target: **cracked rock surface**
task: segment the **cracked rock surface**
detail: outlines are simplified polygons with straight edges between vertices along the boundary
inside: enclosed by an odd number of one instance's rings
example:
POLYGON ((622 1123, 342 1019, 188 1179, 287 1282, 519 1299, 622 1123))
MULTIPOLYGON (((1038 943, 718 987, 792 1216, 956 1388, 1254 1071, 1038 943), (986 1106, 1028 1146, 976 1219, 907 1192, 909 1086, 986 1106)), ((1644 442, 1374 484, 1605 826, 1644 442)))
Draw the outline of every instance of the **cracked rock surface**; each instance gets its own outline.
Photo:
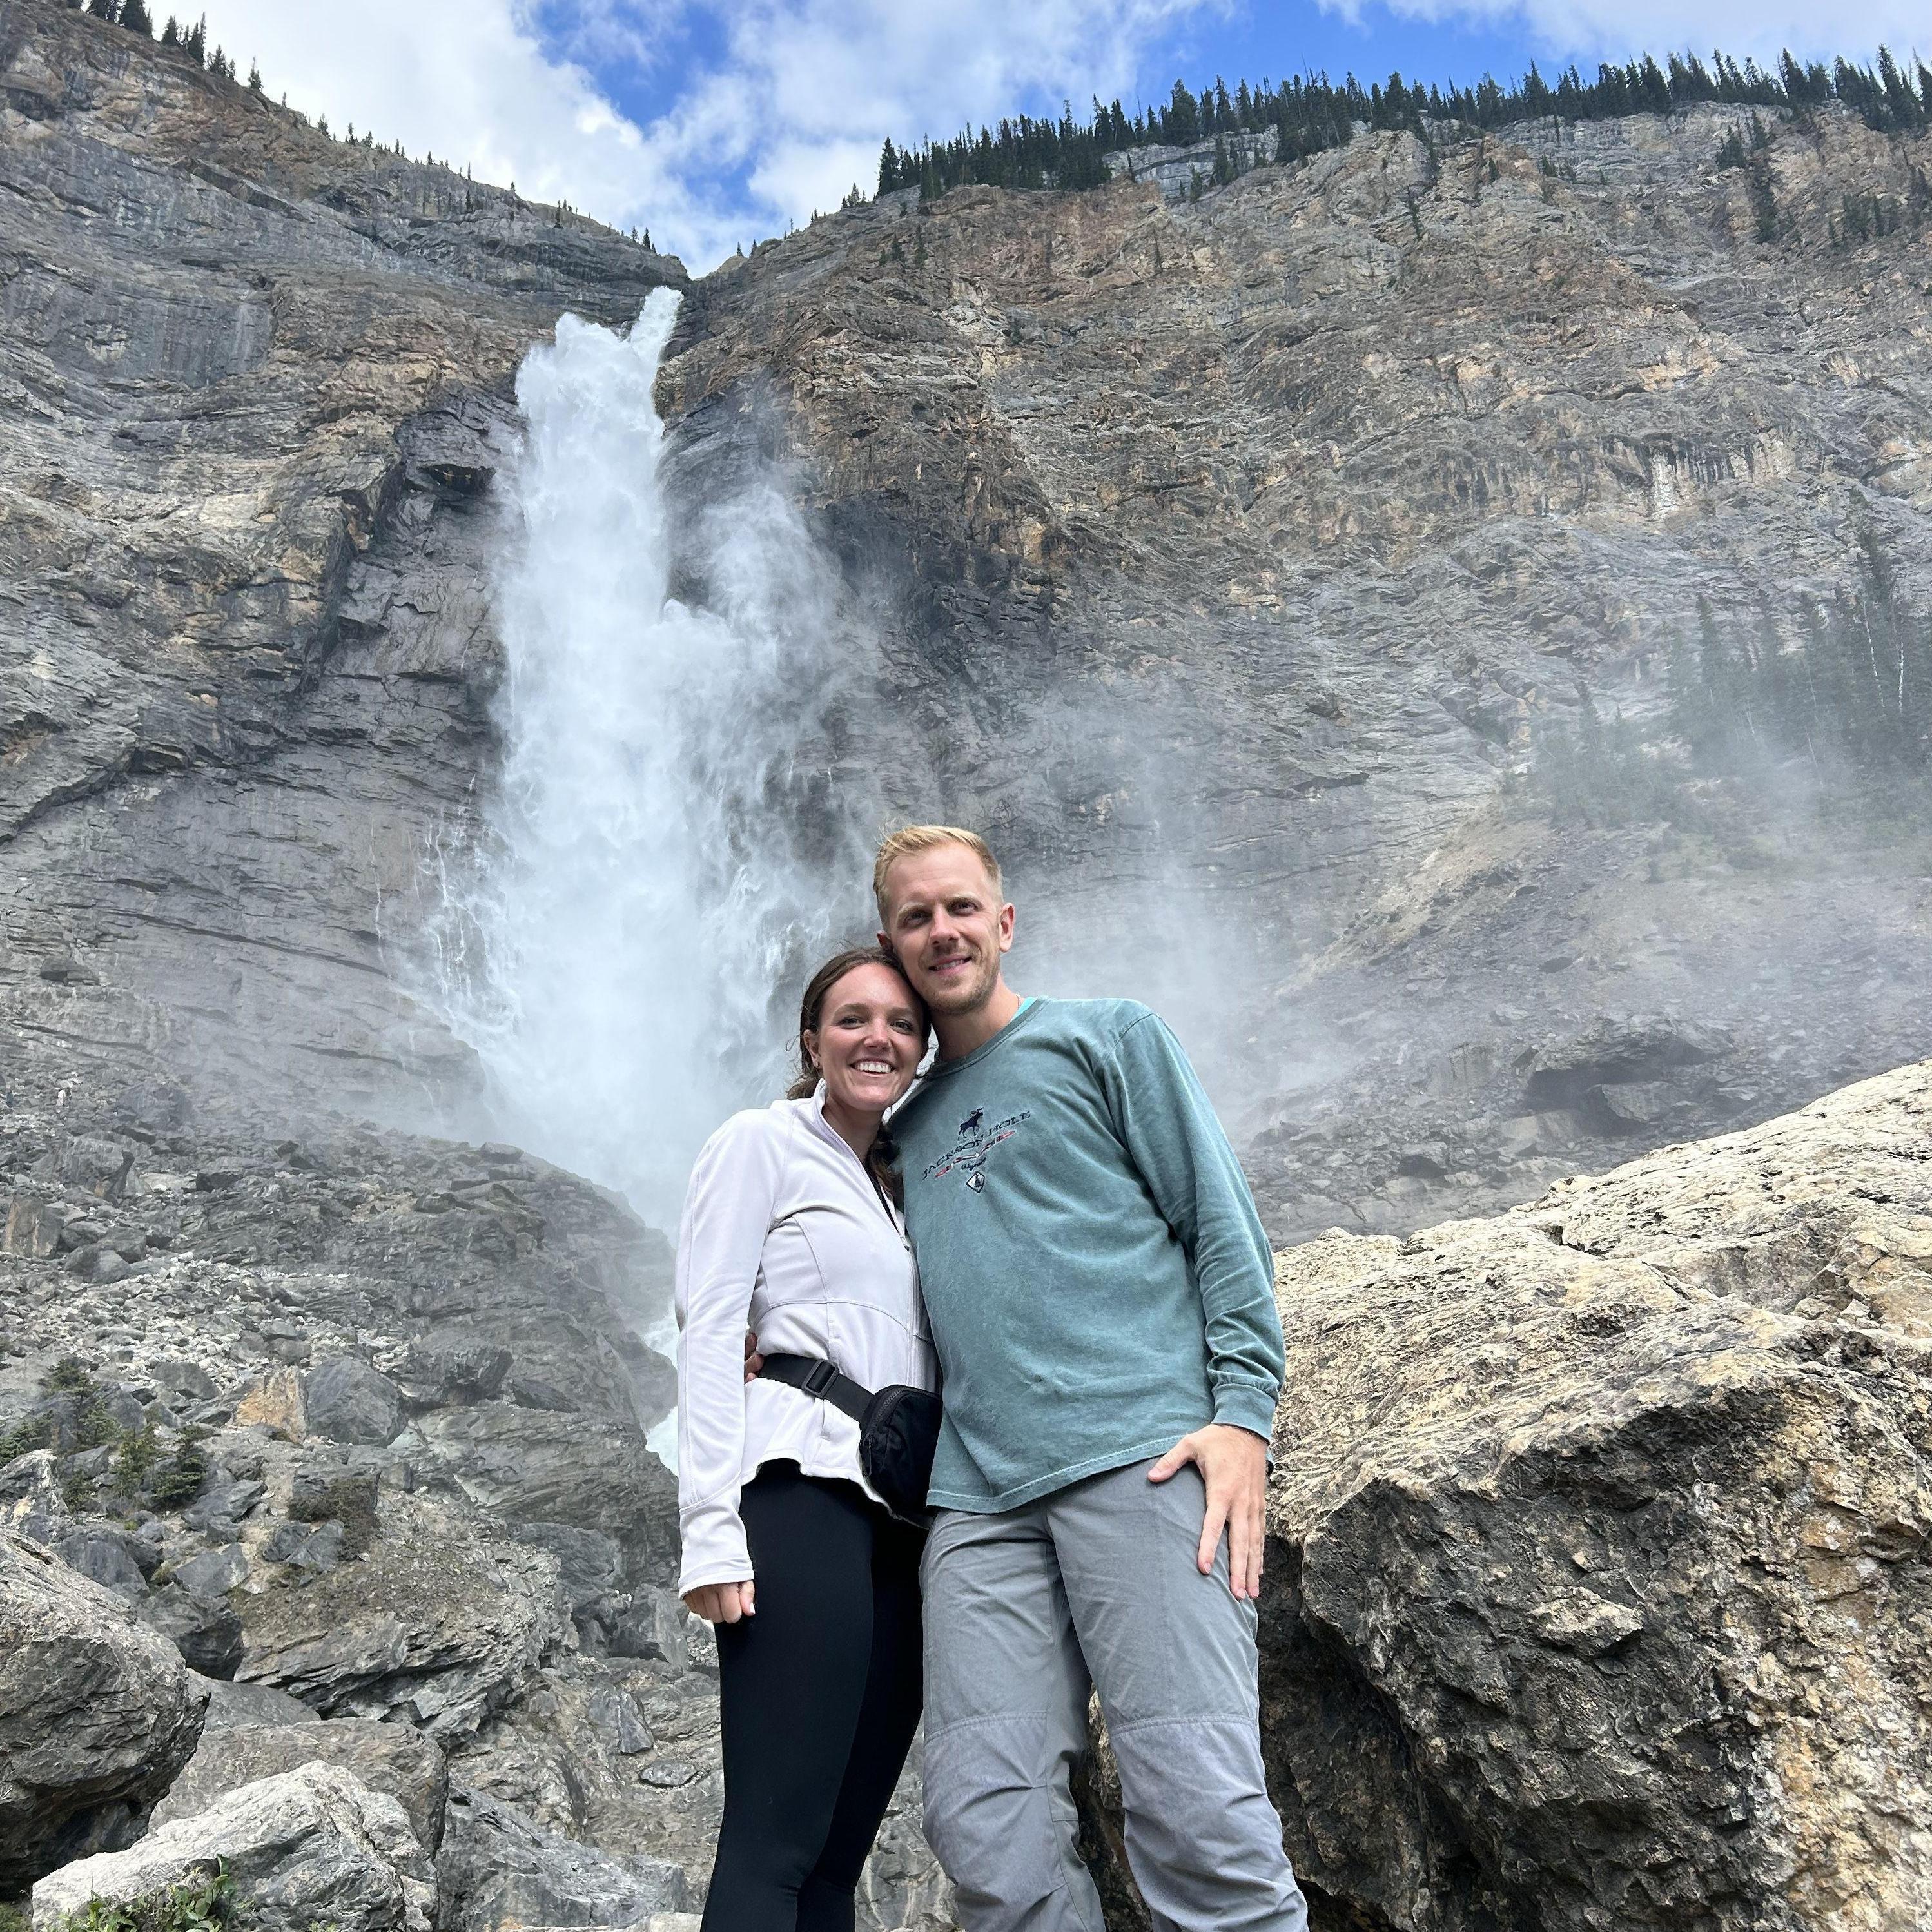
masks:
POLYGON ((1446 1223, 1406 1238, 1330 1236, 1284 1254, 1278 1284, 1290 1361, 1268 1509, 1271 1588, 1262 1601, 1265 1746, 1298 1868, 1328 1898, 1402 1929, 1806 1926, 1888 1932, 1932 1916, 1932 1062, 1857 1084, 1760 1128, 1652 1155, 1494 1219, 1446 1223))

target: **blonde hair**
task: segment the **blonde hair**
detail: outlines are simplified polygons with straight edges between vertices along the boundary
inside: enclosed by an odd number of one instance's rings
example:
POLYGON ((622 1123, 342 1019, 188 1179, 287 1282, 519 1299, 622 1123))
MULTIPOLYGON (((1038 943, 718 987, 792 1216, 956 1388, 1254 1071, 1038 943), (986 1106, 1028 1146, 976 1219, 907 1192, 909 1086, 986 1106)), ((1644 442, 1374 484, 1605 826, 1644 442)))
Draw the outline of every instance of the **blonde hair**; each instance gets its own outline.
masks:
POLYGON ((873 881, 875 902, 881 920, 890 922, 886 896, 886 881, 890 867, 899 859, 950 844, 962 847, 974 855, 985 868, 997 897, 1003 897, 1004 890, 1000 866, 989 846, 980 835, 967 829, 943 825, 923 824, 906 826, 890 835, 880 846, 875 860, 873 881))

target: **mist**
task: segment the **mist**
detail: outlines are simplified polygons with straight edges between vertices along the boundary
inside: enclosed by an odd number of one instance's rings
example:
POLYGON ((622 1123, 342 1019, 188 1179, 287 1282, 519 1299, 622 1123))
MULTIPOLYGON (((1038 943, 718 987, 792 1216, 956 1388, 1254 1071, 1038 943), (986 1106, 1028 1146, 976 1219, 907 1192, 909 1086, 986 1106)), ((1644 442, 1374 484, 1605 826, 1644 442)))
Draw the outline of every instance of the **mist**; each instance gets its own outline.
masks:
POLYGON ((554 341, 527 356, 516 384, 524 435, 501 478, 505 528, 492 590, 507 665, 495 704, 502 764, 473 848, 440 867, 440 907, 431 924, 430 1001, 480 1063, 491 1122, 506 1137, 623 1194, 650 1219, 674 1222, 690 1162, 705 1138, 734 1107, 765 1101, 783 1085, 782 998, 809 959, 850 925, 855 895, 828 890, 838 870, 857 880, 858 858, 826 844, 823 818, 803 808, 826 776, 806 755, 832 693, 831 580, 792 503, 769 476, 753 477, 680 535, 702 563, 708 608, 673 595, 674 542, 652 384, 679 300, 659 290, 627 333, 562 317, 554 341))

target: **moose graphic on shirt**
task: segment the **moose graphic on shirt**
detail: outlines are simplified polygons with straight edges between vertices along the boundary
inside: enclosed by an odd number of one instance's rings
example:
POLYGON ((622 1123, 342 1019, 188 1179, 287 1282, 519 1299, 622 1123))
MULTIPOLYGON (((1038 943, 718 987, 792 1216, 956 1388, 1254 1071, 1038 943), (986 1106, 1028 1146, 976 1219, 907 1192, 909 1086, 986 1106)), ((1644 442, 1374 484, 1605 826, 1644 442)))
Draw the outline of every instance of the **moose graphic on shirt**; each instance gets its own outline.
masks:
POLYGON ((1032 1118, 1031 1109, 1024 1109, 988 1125, 983 1107, 974 1109, 959 1124, 953 1147, 946 1155, 922 1170, 922 1178, 931 1181, 956 1172, 962 1175, 969 1190, 982 1193, 986 1187, 985 1163, 993 1149, 1013 1136, 1021 1125, 1032 1118))

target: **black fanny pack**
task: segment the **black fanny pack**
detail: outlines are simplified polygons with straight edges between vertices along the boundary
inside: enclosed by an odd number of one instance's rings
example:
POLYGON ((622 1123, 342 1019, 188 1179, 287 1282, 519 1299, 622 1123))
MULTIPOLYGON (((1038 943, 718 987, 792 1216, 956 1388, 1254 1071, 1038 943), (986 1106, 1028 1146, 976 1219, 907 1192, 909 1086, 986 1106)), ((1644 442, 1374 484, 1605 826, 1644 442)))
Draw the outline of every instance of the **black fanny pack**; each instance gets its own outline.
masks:
POLYGON ((836 1407, 859 1425, 860 1466, 866 1480, 896 1519, 922 1528, 927 1516, 926 1499, 942 1415, 939 1396, 909 1385, 890 1385, 874 1393, 842 1372, 830 1361, 803 1355, 773 1353, 764 1356, 760 1377, 785 1384, 836 1407))

